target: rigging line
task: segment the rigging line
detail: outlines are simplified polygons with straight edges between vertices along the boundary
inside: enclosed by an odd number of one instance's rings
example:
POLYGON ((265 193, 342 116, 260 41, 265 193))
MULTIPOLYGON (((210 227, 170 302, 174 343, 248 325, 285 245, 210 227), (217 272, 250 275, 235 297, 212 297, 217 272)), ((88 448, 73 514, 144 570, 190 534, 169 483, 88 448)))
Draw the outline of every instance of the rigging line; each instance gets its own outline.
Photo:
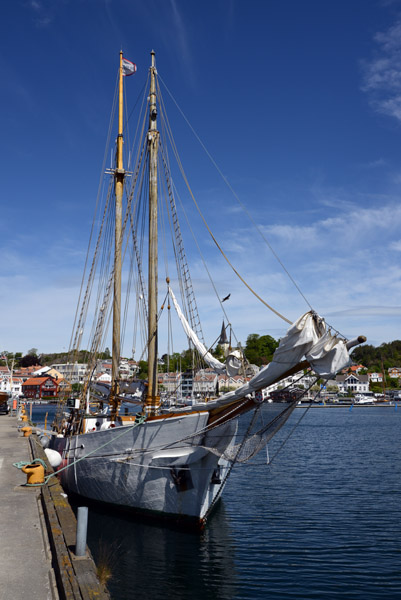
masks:
MULTIPOLYGON (((140 452, 143 455, 169 448, 181 443, 186 442, 209 432, 238 418, 236 411, 243 407, 249 400, 245 399, 239 405, 232 407, 228 413, 217 418, 216 421, 211 424, 207 424, 191 434, 185 437, 163 445, 156 446, 146 449, 135 450, 136 453, 140 452)), ((201 409, 194 412, 203 412, 201 409)), ((163 422, 167 418, 160 420, 163 422)))
MULTIPOLYGON (((171 178, 172 196, 177 197, 186 220, 187 224, 197 248, 210 281, 223 313, 227 321, 230 322, 229 318, 221 301, 221 297, 218 293, 212 277, 209 270, 205 259, 203 255, 192 227, 180 195, 174 182, 171 178)), ((164 125, 163 130, 170 140, 173 151, 177 159, 178 165, 180 162, 177 149, 173 137, 170 125, 169 124, 166 110, 164 104, 164 102, 159 85, 158 90, 160 102, 162 122, 164 125)), ((166 157, 165 161, 169 165, 167 149, 167 143, 165 151, 166 157)), ((234 332, 234 337, 238 345, 238 340, 234 332)), ((183 298, 183 293, 181 289, 181 294, 183 298)), ((180 285, 181 287, 181 280, 180 285)))
MULTIPOLYGON (((221 301, 221 295, 219 295, 215 284, 210 272, 203 254, 199 245, 196 237, 190 222, 183 203, 174 183, 173 183, 175 194, 178 198, 189 229, 196 245, 203 264, 220 305, 223 313, 229 325, 231 325, 231 322, 223 305, 221 301)), ((233 330, 234 338, 238 346, 238 340, 233 330)))
MULTIPOLYGON (((160 223, 164 263, 165 274, 166 278, 169 278, 169 270, 168 259, 166 226, 165 221, 166 218, 164 212, 164 201, 167 206, 167 196, 165 186, 165 182, 162 178, 160 182, 162 184, 159 189, 158 200, 160 219, 159 221, 160 223), (160 189, 161 187, 164 189, 160 189)), ((158 171, 161 167, 161 160, 159 156, 158 161, 158 171)), ((168 216, 168 206, 166 210, 168 216)))
MULTIPOLYGON (((106 219, 109 207, 110 193, 111 186, 109 184, 109 187, 104 208, 102 223, 100 227, 92 261, 90 272, 87 279, 87 285, 81 307, 81 311, 79 317, 78 324, 76 327, 74 342, 74 350, 70 352, 71 362, 75 362, 79 351, 82 338, 82 335, 86 320, 92 291, 94 283, 94 279, 98 257, 100 240, 104 235, 107 240, 107 235, 108 219, 106 219), (102 233, 105 228, 106 233, 102 233)), ((89 339, 91 339, 91 333, 89 339)))
MULTIPOLYGON (((128 138, 129 138, 129 134, 128 123, 132 114, 136 107, 142 94, 142 101, 141 106, 139 110, 137 123, 133 141, 132 145, 129 143, 129 139, 127 140, 127 144, 128 148, 132 148, 132 152, 128 152, 129 158, 127 162, 127 166, 128 172, 131 167, 131 163, 137 164, 139 161, 133 161, 135 143, 138 138, 139 142, 142 139, 143 127, 142 125, 142 131, 138 137, 138 133, 141 121, 141 115, 144 111, 144 116, 143 121, 145 121, 146 116, 146 112, 144 109, 146 95, 144 91, 147 85, 149 78, 149 73, 148 78, 138 96, 129 116, 125 120, 124 128, 128 133, 128 138)), ((128 109, 126 109, 126 114, 128 113, 128 109)))
POLYGON ((255 407, 254 414, 243 438, 242 442, 239 446, 235 456, 231 462, 230 460, 230 465, 225 476, 224 480, 205 515, 205 521, 208 517, 222 493, 225 484, 234 466, 237 462, 237 460, 244 445, 250 434, 255 419, 260 407, 255 407))
MULTIPOLYGON (((252 288, 240 274, 235 268, 219 244, 208 225, 193 194, 186 176, 181 162, 178 155, 175 144, 174 144, 176 159, 181 172, 182 176, 194 203, 203 222, 214 242, 222 255, 237 276, 253 295, 268 308, 283 320, 290 324, 293 323, 260 297, 252 288)), ((171 92, 166 88, 169 93, 171 92)))
MULTIPOLYGON (((312 403, 316 398, 320 392, 320 390, 318 390, 315 395, 312 402, 311 400, 309 404, 309 405, 290 431, 286 438, 283 441, 268 463, 269 467, 273 461, 277 456, 292 435, 303 419, 309 411, 312 405, 312 403)), ((329 381, 325 378, 325 382, 329 381)))
POLYGON ((81 286, 77 306, 70 343, 69 352, 71 351, 73 342, 73 334, 75 327, 78 314, 83 287, 84 284, 87 265, 89 258, 89 253, 92 240, 98 207, 99 206, 100 192, 103 185, 105 165, 106 163, 112 128, 116 108, 116 104, 118 85, 118 76, 116 81, 111 113, 109 122, 109 126, 107 138, 99 183, 94 215, 89 239, 86 258, 81 282, 81 286))
MULTIPOLYGON (((52 476, 58 475, 62 471, 76 464, 82 460, 85 459, 95 452, 99 450, 113 442, 129 431, 131 431, 135 428, 143 424, 146 418, 142 418, 132 426, 127 426, 127 429, 117 435, 113 437, 104 444, 87 453, 87 454, 83 456, 69 464, 59 469, 46 477, 45 481, 42 485, 46 485, 52 476)), ((75 448, 69 448, 66 452, 70 452, 75 450, 75 448)))
MULTIPOLYGON (((171 178, 172 196, 177 197, 186 220, 187 224, 197 248, 202 261, 221 308, 224 315, 229 324, 231 324, 228 316, 221 300, 221 295, 218 294, 215 284, 209 270, 205 259, 199 245, 181 198, 173 180, 171 178)), ((162 130, 167 130, 167 134, 171 142, 173 150, 177 158, 177 162, 179 162, 178 152, 172 135, 171 128, 169 125, 167 114, 164 106, 164 102, 158 85, 158 91, 160 99, 161 115, 165 126, 162 130)), ((234 331, 233 332, 237 346, 239 343, 234 331)), ((165 149, 166 157, 165 162, 168 162, 167 148, 165 149)), ((181 287, 181 279, 180 281, 181 294, 183 298, 183 293, 181 287)))
MULTIPOLYGON (((153 335, 150 335, 142 354, 140 358, 141 361, 143 357, 148 348, 151 341, 157 334, 157 327, 156 327, 152 334, 153 335)), ((161 305, 161 307, 157 315, 156 325, 158 325, 160 319, 163 311, 168 294, 168 292, 167 292, 161 305)))
POLYGON ((147 78, 144 84, 137 97, 137 99, 129 115, 126 117, 125 122, 125 126, 127 126, 130 119, 139 101, 140 97, 144 98, 145 97, 144 90, 148 89, 149 74, 148 72, 147 78))
POLYGON ((189 266, 187 260, 182 232, 173 189, 174 185, 172 180, 170 163, 166 141, 166 131, 168 123, 163 114, 164 107, 162 97, 161 99, 160 106, 161 120, 161 156, 163 164, 165 177, 165 184, 167 188, 170 210, 168 211, 172 237, 172 242, 174 250, 183 308, 184 313, 199 339, 204 340, 201 323, 200 319, 189 266))
MULTIPOLYGON (((299 286, 289 272, 269 242, 261 229, 257 224, 230 184, 194 129, 180 107, 162 78, 159 74, 158 76, 184 119, 194 135, 213 164, 225 183, 260 235, 282 268, 298 291, 305 301, 308 306, 312 309, 312 307, 310 303, 303 293, 299 286)), ((286 319, 261 299, 246 283, 233 268, 233 269, 250 291, 270 309, 282 318, 286 319)), ((219 246, 218 246, 223 255, 226 259, 228 263, 232 266, 222 251, 219 246)), ((216 244, 218 245, 213 235, 212 236, 216 244)), ((204 221, 202 214, 201 216, 204 221)))

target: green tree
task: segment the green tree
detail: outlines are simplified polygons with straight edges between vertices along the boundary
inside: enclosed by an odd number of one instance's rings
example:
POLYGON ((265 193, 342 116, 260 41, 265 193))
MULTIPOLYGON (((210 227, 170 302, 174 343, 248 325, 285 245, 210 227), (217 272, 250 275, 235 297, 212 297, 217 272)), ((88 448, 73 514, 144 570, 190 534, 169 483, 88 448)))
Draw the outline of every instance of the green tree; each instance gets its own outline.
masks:
POLYGON ((138 379, 145 380, 148 378, 148 362, 146 361, 139 361, 138 365, 139 365, 138 379))
POLYGON ((244 353, 246 357, 251 364, 255 364, 261 366, 262 364, 266 364, 271 361, 273 355, 279 343, 274 338, 269 335, 260 336, 257 334, 250 334, 247 338, 244 353))
POLYGON ((27 367, 37 365, 41 365, 41 362, 39 358, 36 354, 28 354, 24 356, 23 356, 20 361, 20 366, 23 367, 27 367))
POLYGON ((217 359, 222 362, 224 362, 224 358, 225 359, 222 347, 218 344, 215 348, 215 349, 211 351, 211 354, 217 359))

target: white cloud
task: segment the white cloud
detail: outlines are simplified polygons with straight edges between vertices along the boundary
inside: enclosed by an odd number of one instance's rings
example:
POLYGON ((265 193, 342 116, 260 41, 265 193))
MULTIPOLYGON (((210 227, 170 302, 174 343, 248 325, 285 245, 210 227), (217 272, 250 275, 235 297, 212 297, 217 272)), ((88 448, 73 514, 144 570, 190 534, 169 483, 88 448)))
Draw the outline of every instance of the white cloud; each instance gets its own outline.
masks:
POLYGON ((401 122, 401 20, 398 20, 395 24, 386 31, 377 33, 374 39, 377 43, 376 54, 373 59, 362 63, 364 73, 362 89, 369 94, 371 104, 377 111, 397 119, 401 122))
POLYGON ((41 28, 46 27, 52 23, 53 19, 53 15, 51 14, 54 10, 54 2, 50 2, 46 0, 42 2, 38 0, 30 0, 28 5, 34 13, 34 22, 36 26, 41 28))
POLYGON ((360 317, 371 316, 394 316, 401 317, 401 306, 387 306, 389 307, 381 306, 358 306, 351 309, 347 309, 327 314, 326 317, 341 316, 356 316, 360 317))
POLYGON ((401 240, 395 240, 397 241, 393 241, 390 245, 390 249, 401 252, 401 240))
POLYGON ((41 11, 42 9, 43 8, 41 3, 36 0, 31 0, 30 5, 33 10, 37 11, 41 11))
MULTIPOLYGON (((323 219, 304 225, 293 224, 279 225, 273 225, 266 228, 268 236, 274 238, 281 243, 290 243, 296 247, 306 245, 311 249, 318 247, 328 247, 328 243, 333 244, 346 243, 349 250, 351 247, 368 246, 385 230, 389 235, 401 227, 401 206, 392 204, 378 208, 361 208, 353 206, 352 208, 342 210, 340 215, 323 219)), ((335 246, 332 252, 336 252, 335 246)))

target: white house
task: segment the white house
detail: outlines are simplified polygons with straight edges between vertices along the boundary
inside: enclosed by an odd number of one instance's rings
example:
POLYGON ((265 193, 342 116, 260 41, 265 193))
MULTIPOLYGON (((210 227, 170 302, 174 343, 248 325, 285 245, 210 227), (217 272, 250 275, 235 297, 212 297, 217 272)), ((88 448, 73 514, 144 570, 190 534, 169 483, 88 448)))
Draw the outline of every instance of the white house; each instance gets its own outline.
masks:
POLYGON ((0 380, 0 392, 7 392, 13 394, 11 395, 17 394, 18 396, 22 396, 22 387, 23 379, 19 377, 13 377, 10 385, 10 377, 2 377, 0 380))
POLYGON ((97 376, 95 376, 95 380, 98 382, 107 383, 111 383, 111 375, 108 373, 102 373, 97 376))
POLYGON ((196 397, 198 394, 205 397, 208 396, 212 396, 216 395, 218 377, 216 373, 208 369, 204 369, 197 372, 194 377, 193 384, 193 393, 196 397))
POLYGON ((390 378, 401 378, 401 368, 399 367, 392 367, 388 369, 388 374, 390 378))
POLYGON ((78 383, 83 384, 85 375, 87 368, 87 363, 66 363, 64 364, 53 364, 52 367, 56 370, 71 384, 78 383))
POLYGON ((383 382, 383 374, 381 373, 368 373, 368 377, 370 382, 375 383, 379 383, 383 382))
POLYGON ((369 391, 369 380, 368 375, 361 375, 353 373, 337 375, 336 380, 340 393, 350 393, 348 392, 356 393, 365 393, 369 391))

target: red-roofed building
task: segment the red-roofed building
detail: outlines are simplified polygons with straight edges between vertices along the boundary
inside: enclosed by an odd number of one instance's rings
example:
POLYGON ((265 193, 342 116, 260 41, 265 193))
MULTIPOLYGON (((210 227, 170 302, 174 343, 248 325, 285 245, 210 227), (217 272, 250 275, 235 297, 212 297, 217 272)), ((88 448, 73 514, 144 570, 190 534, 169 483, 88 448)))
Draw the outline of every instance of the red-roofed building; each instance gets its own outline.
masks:
POLYGON ((22 388, 23 394, 26 398, 34 398, 53 397, 57 396, 58 390, 58 383, 53 378, 49 377, 34 377, 30 378, 22 384, 22 388))

